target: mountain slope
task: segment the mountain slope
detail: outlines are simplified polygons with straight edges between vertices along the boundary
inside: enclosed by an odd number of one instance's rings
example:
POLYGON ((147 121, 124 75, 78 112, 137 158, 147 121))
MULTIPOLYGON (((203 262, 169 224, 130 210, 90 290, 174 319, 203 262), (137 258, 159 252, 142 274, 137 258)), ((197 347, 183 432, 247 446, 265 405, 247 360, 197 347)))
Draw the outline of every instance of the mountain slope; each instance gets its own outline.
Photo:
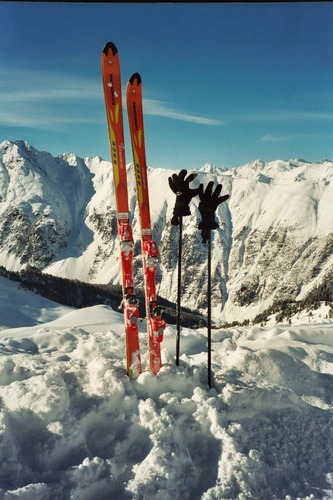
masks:
MULTIPOLYGON (((223 184, 223 193, 230 193, 230 199, 219 207, 217 213, 220 228, 213 232, 213 286, 212 301, 215 318, 221 321, 241 321, 252 318, 278 300, 293 300, 303 298, 317 284, 323 281, 333 269, 332 245, 333 241, 333 160, 312 164, 302 160, 264 162, 257 160, 241 167, 225 170, 206 165, 199 171, 194 186, 202 182, 206 185, 211 180, 223 184)), ((120 283, 119 243, 117 237, 116 216, 111 163, 97 157, 83 159, 71 154, 64 154, 54 158, 50 154, 39 151, 22 141, 10 142, 5 140, 0 147, 0 265, 16 271, 29 264, 54 275, 96 283, 120 283)), ((175 197, 168 186, 169 170, 149 168, 149 177, 152 220, 154 227, 154 235, 161 252, 158 293, 172 301, 176 301, 178 229, 170 224, 175 197)), ((203 245, 197 228, 200 218, 197 207, 199 199, 192 202, 192 215, 184 219, 183 304, 193 309, 205 312, 206 296, 207 248, 203 245)), ((134 234, 137 241, 135 249, 135 270, 137 287, 142 286, 142 270, 140 254, 138 213, 136 207, 135 183, 132 166, 128 165, 129 200, 134 234)))

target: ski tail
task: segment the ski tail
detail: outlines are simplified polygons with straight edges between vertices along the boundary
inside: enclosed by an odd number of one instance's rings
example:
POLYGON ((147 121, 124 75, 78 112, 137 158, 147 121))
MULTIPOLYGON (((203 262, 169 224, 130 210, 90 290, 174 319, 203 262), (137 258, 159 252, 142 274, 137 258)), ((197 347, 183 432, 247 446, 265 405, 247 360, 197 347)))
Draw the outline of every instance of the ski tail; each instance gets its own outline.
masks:
POLYGON ((133 254, 134 244, 130 222, 124 138, 120 64, 118 50, 114 43, 108 41, 102 52, 102 77, 109 138, 115 191, 118 231, 118 235, 120 242, 120 251, 122 274, 122 286, 126 344, 126 362, 128 375, 132 378, 136 378, 142 371, 139 343, 138 323, 139 309, 134 289, 133 264, 133 254))
POLYGON ((142 97, 142 82, 141 77, 138 73, 134 73, 128 81, 126 92, 127 106, 136 184, 137 199, 140 217, 142 253, 145 288, 145 295, 148 335, 150 370, 156 375, 162 366, 160 345, 166 324, 161 316, 162 310, 157 301, 156 284, 157 262, 159 254, 157 245, 152 238, 147 170, 144 129, 142 97))

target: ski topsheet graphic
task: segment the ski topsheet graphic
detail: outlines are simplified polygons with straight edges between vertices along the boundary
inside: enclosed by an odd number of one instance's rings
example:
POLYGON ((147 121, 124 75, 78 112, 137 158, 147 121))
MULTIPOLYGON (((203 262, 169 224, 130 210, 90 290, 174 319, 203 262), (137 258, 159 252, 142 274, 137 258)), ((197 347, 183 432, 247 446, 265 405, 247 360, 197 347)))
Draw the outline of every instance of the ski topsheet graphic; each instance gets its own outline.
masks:
POLYGON ((130 220, 128 196, 124 138, 121 84, 120 66, 117 47, 110 41, 105 46, 102 53, 102 75, 107 119, 113 172, 117 213, 118 234, 120 242, 120 248, 122 272, 122 285, 126 343, 126 355, 127 373, 132 378, 136 378, 142 371, 139 345, 138 324, 139 308, 134 289, 133 264, 133 251, 134 245, 130 220))
POLYGON ((157 303, 156 283, 157 261, 159 254, 157 246, 152 238, 147 171, 144 130, 142 98, 142 82, 139 73, 134 73, 128 82, 126 92, 127 106, 136 183, 137 199, 140 217, 141 239, 144 279, 147 323, 149 351, 149 356, 150 370, 156 375, 161 368, 161 360, 160 343, 163 339, 163 334, 165 327, 165 322, 161 317, 161 309, 157 303))

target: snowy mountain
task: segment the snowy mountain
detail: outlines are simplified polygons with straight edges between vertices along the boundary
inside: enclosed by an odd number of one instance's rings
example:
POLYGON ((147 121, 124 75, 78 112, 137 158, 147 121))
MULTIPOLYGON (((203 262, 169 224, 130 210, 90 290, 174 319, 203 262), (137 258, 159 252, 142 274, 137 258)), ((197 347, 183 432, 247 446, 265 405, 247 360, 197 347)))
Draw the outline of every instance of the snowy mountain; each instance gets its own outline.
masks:
MULTIPOLYGON (((277 301, 302 299, 317 285, 328 280, 333 268, 332 246, 333 242, 333 161, 327 160, 314 164, 301 160, 265 162, 257 160, 246 165, 226 171, 207 164, 199 172, 192 186, 211 181, 223 184, 223 193, 230 193, 230 199, 218 208, 217 217, 221 228, 213 232, 213 293, 212 300, 214 317, 220 321, 252 319, 277 301)), ((72 154, 64 154, 54 157, 47 153, 39 151, 23 141, 4 142, 0 145, 0 265, 11 270, 19 270, 29 264, 53 275, 95 283, 120 283, 119 246, 117 236, 115 207, 111 163, 100 158, 80 158, 72 154)), ((161 253, 158 293, 172 301, 176 301, 178 229, 170 224, 175 197, 168 185, 169 170, 149 168, 149 179, 152 221, 154 225, 154 235, 161 253)), ((192 202, 192 214, 184 220, 183 305, 199 311, 205 311, 206 297, 207 248, 202 243, 197 226, 200 219, 197 199, 192 202)), ((137 243, 135 250, 135 270, 137 287, 142 284, 142 268, 140 260, 139 226, 133 169, 129 163, 128 174, 130 206, 133 216, 132 224, 137 243)))
MULTIPOLYGON (((175 364, 175 328, 167 327, 162 345, 163 367, 156 377, 147 370, 148 363, 146 326, 140 323, 140 341, 144 371, 135 382, 127 378, 124 365, 124 328, 122 315, 103 305, 77 310, 67 310, 19 288, 3 278, 0 282, 1 299, 6 298, 7 328, 0 331, 0 497, 5 500, 89 500, 98 499, 141 500, 245 500, 306 500, 333 499, 333 446, 332 423, 333 397, 333 321, 325 318, 327 311, 324 305, 314 314, 310 326, 307 317, 293 318, 292 325, 280 324, 273 327, 239 327, 213 331, 213 353, 214 388, 208 389, 207 377, 206 329, 183 329, 181 339, 181 360, 179 368, 175 364), (25 314, 16 318, 18 310, 25 314)), ((0 308, 0 324, 4 324, 4 307, 0 308)))

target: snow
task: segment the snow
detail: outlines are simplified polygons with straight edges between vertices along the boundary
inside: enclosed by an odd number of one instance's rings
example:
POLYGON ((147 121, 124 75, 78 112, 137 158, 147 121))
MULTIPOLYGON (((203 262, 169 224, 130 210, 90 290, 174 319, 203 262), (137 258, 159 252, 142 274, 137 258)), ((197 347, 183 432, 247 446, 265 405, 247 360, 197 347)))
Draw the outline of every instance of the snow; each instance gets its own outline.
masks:
POLYGON ((310 318, 305 315, 292 318, 292 324, 271 324, 264 327, 243 327, 213 330, 213 354, 214 387, 210 390, 207 384, 206 329, 193 330, 184 328, 181 333, 181 360, 179 368, 175 364, 175 328, 168 325, 162 345, 163 366, 157 377, 148 372, 147 343, 144 320, 140 324, 140 340, 144 371, 135 382, 127 378, 124 366, 125 351, 122 315, 103 305, 79 310, 69 310, 20 289, 18 285, 2 278, 0 292, 3 300, 7 289, 8 300, 0 312, 0 324, 8 326, 0 332, 0 495, 2 499, 44 500, 141 499, 148 500, 285 499, 333 499, 333 321, 326 318, 325 306, 310 318))
POLYGON ((7 327, 14 327, 23 325, 30 326, 55 319, 71 311, 72 308, 58 304, 45 298, 23 290, 18 283, 14 281, 10 281, 0 275, 0 301, 1 305, 0 322, 0 330, 7 327))

